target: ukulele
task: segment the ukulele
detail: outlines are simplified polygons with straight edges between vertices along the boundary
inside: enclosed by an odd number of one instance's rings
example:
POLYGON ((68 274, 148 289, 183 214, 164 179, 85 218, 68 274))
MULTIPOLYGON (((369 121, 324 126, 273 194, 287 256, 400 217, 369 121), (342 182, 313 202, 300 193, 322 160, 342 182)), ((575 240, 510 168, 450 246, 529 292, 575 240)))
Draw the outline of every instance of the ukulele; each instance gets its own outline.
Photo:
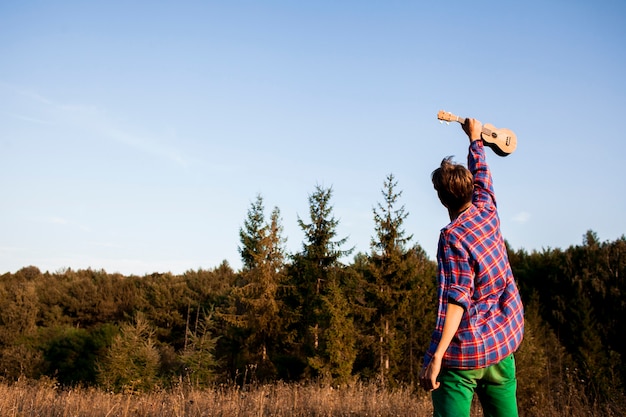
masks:
MULTIPOLYGON (((514 152, 517 146, 517 138, 514 132, 508 129, 502 128, 497 128, 490 124, 483 124, 481 135, 483 142, 490 147, 498 155, 504 157, 514 152)), ((448 122, 455 121, 461 124, 465 124, 465 119, 448 112, 442 110, 439 111, 437 116, 439 120, 448 122)))

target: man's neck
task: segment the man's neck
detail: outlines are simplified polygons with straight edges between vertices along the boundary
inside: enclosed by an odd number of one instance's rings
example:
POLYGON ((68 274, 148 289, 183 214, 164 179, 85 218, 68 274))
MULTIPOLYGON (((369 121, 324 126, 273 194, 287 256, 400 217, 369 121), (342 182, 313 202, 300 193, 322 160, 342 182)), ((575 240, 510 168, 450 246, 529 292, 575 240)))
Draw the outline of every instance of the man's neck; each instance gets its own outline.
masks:
POLYGON ((471 206, 471 202, 468 202, 458 210, 457 211, 453 211, 449 209, 448 208, 449 216, 451 221, 455 220, 459 215, 465 211, 471 206))

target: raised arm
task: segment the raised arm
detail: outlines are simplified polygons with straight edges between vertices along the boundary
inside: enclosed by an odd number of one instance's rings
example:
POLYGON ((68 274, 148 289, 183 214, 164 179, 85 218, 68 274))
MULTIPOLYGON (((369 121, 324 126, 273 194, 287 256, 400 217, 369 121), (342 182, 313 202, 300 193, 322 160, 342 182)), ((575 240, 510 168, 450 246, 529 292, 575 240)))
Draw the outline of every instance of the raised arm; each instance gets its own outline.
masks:
POLYGON ((470 140, 470 144, 468 156, 468 168, 474 177, 474 190, 472 202, 476 205, 492 204, 496 207, 496 202, 492 179, 486 160, 483 141, 481 139, 482 123, 477 120, 467 118, 462 126, 465 132, 470 140))

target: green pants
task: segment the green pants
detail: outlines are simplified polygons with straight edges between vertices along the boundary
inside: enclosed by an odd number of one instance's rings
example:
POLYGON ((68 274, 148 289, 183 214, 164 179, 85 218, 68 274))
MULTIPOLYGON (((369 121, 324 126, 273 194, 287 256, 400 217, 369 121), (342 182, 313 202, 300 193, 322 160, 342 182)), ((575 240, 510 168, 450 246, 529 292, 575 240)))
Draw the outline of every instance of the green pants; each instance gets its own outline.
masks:
POLYGON ((481 403, 485 417, 518 417, 516 394, 517 383, 515 375, 515 362, 513 354, 497 364, 485 368, 473 370, 442 369, 437 380, 442 384, 431 393, 434 409, 434 417, 458 417, 469 416, 473 396, 475 391, 481 403))

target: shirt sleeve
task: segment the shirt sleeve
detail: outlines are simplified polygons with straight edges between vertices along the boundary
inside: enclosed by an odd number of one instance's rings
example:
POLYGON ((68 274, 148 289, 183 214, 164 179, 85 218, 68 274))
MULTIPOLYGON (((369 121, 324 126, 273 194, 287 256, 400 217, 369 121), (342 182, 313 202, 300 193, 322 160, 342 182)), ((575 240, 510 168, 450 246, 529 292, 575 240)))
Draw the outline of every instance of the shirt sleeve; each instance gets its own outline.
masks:
POLYGON ((443 268, 448 284, 447 299, 452 302, 461 306, 467 311, 470 307, 471 295, 473 293, 474 279, 474 272, 471 266, 468 251, 464 248, 449 235, 447 241, 444 245, 444 260, 443 268))
POLYGON ((468 158, 468 167, 474 178, 474 190, 472 202, 477 206, 491 205, 496 206, 496 202, 491 173, 486 162, 483 140, 475 140, 470 143, 468 158))

